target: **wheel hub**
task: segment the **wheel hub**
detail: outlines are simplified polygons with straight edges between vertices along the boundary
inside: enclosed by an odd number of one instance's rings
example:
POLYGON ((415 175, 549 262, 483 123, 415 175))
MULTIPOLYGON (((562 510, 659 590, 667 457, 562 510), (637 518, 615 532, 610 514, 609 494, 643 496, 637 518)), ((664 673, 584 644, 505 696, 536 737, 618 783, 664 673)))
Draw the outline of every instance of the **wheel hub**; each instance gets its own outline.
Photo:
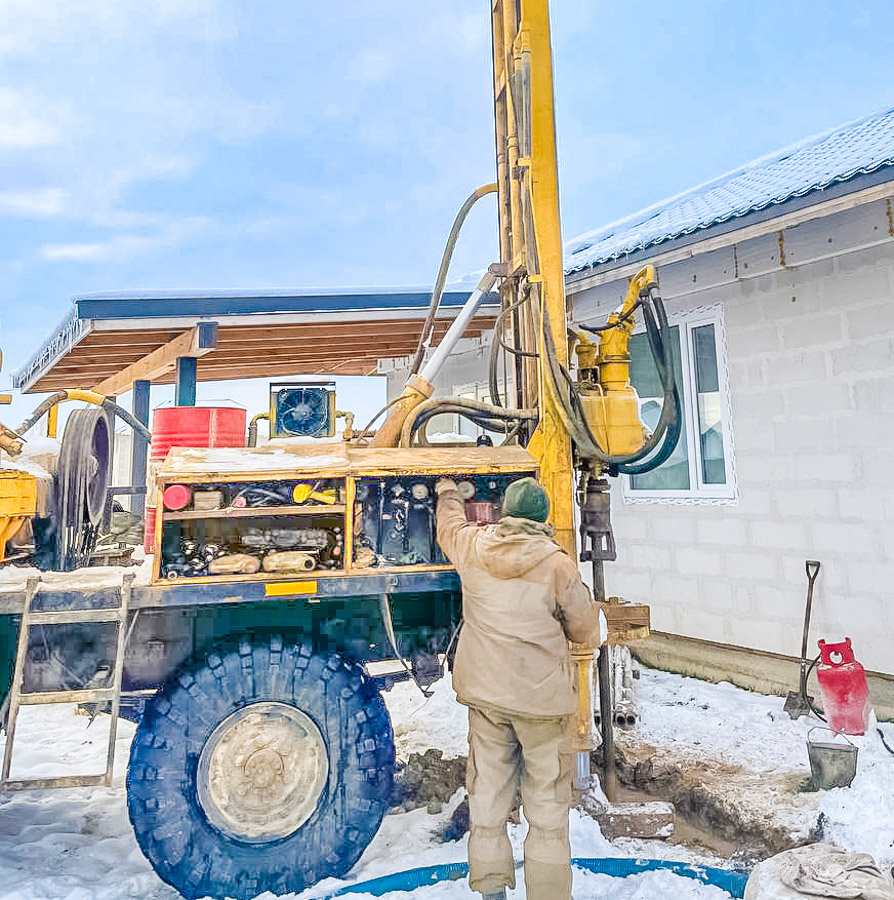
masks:
POLYGON ((231 714, 216 727, 204 745, 199 759, 197 785, 199 803, 212 825, 224 833, 239 840, 258 843, 281 839, 293 833, 308 820, 316 808, 329 774, 327 749, 319 728, 304 712, 285 703, 266 701, 251 704, 231 714))

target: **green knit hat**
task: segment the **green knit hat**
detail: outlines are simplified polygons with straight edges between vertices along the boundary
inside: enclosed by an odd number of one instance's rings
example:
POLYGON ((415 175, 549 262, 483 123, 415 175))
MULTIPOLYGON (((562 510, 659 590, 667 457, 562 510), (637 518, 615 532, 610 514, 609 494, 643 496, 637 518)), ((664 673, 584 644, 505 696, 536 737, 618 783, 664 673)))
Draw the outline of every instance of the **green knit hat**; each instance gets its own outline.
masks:
POLYGON ((510 484, 505 491, 502 508, 502 515, 528 519, 539 522, 545 522, 549 514, 549 499, 545 491, 533 477, 525 477, 510 484))

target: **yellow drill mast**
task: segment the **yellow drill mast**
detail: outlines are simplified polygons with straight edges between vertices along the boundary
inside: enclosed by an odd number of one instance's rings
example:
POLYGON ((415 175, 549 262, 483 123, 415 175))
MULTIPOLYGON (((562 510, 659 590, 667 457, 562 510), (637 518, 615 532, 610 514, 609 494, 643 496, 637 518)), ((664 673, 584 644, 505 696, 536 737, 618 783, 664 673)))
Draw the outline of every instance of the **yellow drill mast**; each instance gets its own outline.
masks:
MULTIPOLYGON (((493 57, 500 254, 503 278, 500 288, 503 312, 512 317, 515 347, 523 351, 536 350, 542 360, 546 356, 542 328, 550 328, 558 362, 567 367, 566 309, 562 253, 548 0, 492 0, 493 57)), ((505 399, 521 408, 539 408, 541 418, 527 449, 539 460, 542 483, 549 494, 557 540, 570 554, 575 555, 573 495, 574 481, 570 440, 537 360, 532 356, 515 356, 515 397, 505 399)))

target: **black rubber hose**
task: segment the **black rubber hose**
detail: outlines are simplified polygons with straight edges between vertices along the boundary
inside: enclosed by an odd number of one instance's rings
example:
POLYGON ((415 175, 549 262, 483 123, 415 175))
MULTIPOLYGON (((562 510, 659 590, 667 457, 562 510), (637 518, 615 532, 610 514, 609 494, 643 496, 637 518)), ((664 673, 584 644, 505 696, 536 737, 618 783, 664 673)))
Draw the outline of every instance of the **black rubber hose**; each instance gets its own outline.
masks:
POLYGON ((110 399, 106 399, 103 403, 103 407, 121 419, 135 431, 148 439, 151 439, 151 432, 149 428, 138 420, 128 411, 110 399))
POLYGON ((476 202, 488 194, 498 192, 498 187, 494 182, 478 188, 466 199, 456 216, 444 250, 436 282, 431 295, 428 314, 421 332, 410 370, 412 374, 417 374, 425 354, 426 347, 432 332, 443 292, 449 266, 460 231, 469 212, 476 202))

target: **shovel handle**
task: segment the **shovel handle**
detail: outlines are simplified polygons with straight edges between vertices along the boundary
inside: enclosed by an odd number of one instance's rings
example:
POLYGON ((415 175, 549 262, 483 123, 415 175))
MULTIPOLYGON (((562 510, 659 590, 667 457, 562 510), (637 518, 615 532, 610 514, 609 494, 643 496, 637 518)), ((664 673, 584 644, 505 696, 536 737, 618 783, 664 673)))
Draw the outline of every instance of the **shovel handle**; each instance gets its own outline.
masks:
POLYGON ((814 585, 822 563, 816 560, 807 560, 805 565, 808 582, 808 586, 805 615, 800 666, 800 693, 806 696, 807 680, 807 655, 808 637, 813 596, 814 585))

